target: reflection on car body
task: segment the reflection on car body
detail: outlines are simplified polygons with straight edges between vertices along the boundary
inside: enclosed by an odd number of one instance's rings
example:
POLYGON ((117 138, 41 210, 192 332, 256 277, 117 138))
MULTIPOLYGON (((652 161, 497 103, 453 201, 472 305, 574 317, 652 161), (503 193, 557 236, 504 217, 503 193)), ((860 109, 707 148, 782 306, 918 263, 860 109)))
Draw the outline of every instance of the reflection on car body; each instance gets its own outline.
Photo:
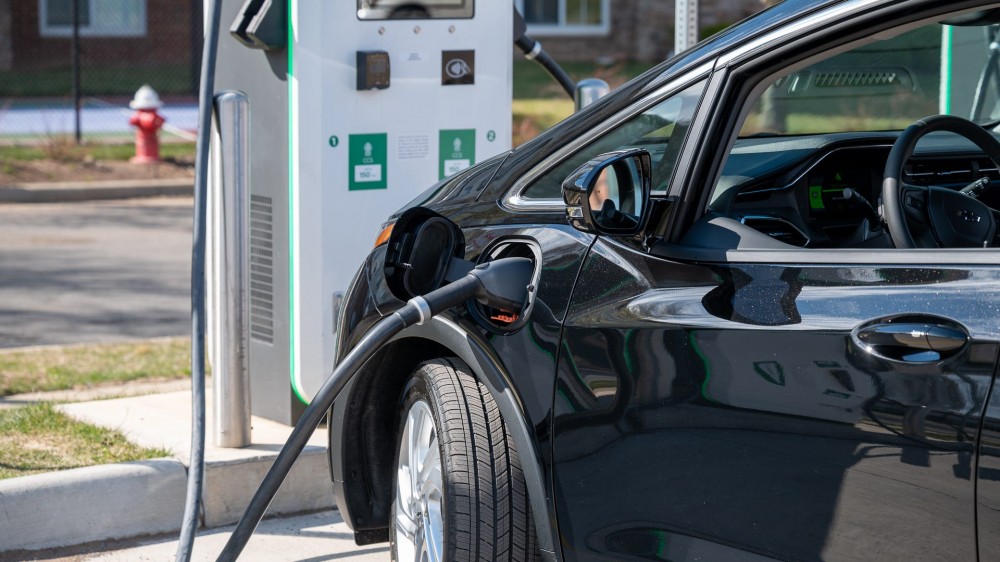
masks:
MULTIPOLYGON (((458 310, 405 335, 372 362, 331 412, 331 462, 338 504, 360 538, 388 538, 394 483, 391 458, 401 394, 421 360, 458 356, 496 400, 510 444, 524 469, 539 558, 550 560, 991 560, 1000 549, 1000 392, 994 390, 1000 343, 1000 259, 996 255, 1000 178, 1000 59, 989 46, 1000 30, 1000 6, 982 2, 786 0, 652 70, 520 148, 433 187, 409 207, 425 206, 462 227, 468 260, 490 261, 499 248, 531 257, 539 271, 532 313, 516 322, 490 311, 458 310), (633 157, 629 173, 615 173, 614 221, 602 222, 599 173, 633 157), (367 486, 346 486, 350 474, 364 476, 367 486)), ((340 355, 376 320, 401 305, 384 287, 378 247, 347 297, 340 355)))

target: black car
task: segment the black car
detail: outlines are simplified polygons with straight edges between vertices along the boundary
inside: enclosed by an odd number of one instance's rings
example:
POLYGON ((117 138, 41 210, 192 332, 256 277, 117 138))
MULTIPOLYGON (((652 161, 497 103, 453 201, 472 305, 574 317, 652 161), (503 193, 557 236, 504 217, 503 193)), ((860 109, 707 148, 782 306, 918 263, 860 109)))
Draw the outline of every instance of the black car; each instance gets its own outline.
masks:
MULTIPOLYGON (((335 403, 330 416, 330 457, 337 504, 360 544, 391 540, 395 560, 1000 560, 1000 396, 994 389, 1000 343, 1000 255, 995 251, 1000 203, 1000 4, 955 0, 785 0, 660 65, 526 144, 443 181, 386 223, 386 233, 424 217, 443 217, 460 228, 459 255, 480 263, 512 255, 534 262, 533 301, 522 311, 493 309, 471 302, 403 332, 375 356, 335 403)), ((339 357, 343 357, 372 325, 404 304, 386 280, 386 244, 379 242, 347 294, 339 329, 339 357)))

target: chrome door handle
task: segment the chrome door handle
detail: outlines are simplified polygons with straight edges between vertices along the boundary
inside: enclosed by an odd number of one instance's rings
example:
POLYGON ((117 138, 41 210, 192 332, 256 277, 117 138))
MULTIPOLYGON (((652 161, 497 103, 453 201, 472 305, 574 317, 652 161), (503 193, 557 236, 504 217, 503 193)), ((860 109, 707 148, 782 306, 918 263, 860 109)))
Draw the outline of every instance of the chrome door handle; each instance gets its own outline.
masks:
POLYGON ((879 319, 862 325, 855 329, 851 335, 854 343, 867 352, 880 358, 909 363, 934 363, 961 353, 969 343, 970 337, 967 331, 959 324, 951 320, 935 317, 904 316, 879 319))

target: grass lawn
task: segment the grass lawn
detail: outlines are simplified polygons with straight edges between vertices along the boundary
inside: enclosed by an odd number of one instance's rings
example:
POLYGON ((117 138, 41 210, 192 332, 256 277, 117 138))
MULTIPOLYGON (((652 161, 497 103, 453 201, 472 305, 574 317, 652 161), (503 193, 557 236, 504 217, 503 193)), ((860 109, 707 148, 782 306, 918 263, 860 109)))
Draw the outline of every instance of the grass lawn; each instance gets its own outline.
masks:
MULTIPOLYGON (((515 60, 513 67, 513 96, 515 100, 539 98, 556 98, 568 100, 568 95, 542 67, 533 61, 523 60, 515 60)), ((610 65, 601 65, 585 62, 567 62, 560 64, 575 82, 590 77, 604 79, 613 89, 630 79, 653 67, 653 65, 643 63, 621 63, 610 65)))
POLYGON ((135 342, 26 349, 0 350, 0 396, 32 392, 82 388, 142 379, 167 379, 190 377, 190 338, 170 338, 135 342))
MULTIPOLYGON (((68 140, 38 145, 0 145, 0 162, 5 161, 55 160, 64 161, 82 161, 90 157, 96 160, 114 160, 125 161, 135 155, 135 148, 132 143, 124 144, 114 144, 94 143, 77 146, 68 140)), ((195 151, 195 143, 182 142, 178 143, 160 143, 160 155, 164 160, 177 159, 193 159, 195 151)))
POLYGON ((513 118, 513 145, 517 146, 539 134, 572 114, 574 105, 570 99, 535 98, 537 99, 514 99, 512 108, 513 118))
MULTIPOLYGON (((513 145, 517 146, 539 134, 572 114, 574 105, 572 100, 543 68, 531 61, 517 60, 514 64, 513 103, 513 145)), ((562 66, 574 81, 590 77, 604 79, 613 89, 650 68, 649 64, 635 63, 628 63, 605 66, 589 63, 566 63, 562 66)))
POLYGON ((49 403, 39 403, 23 407, 0 410, 0 479, 93 465, 133 461, 170 456, 170 451, 159 449, 146 449, 132 444, 119 432, 100 428, 73 420, 58 411, 49 403))
MULTIPOLYGON (((155 65, 155 66, 121 67, 84 66, 81 70, 81 90, 85 96, 98 95, 124 95, 131 96, 144 84, 150 84, 161 96, 167 94, 194 94, 197 90, 190 65, 155 65)), ((72 88, 72 74, 67 62, 67 67, 54 69, 4 71, 0 73, 0 97, 38 97, 69 96, 72 88)))
MULTIPOLYGON (((787 116, 782 134, 788 135, 811 134, 826 132, 853 131, 887 131, 904 129, 912 123, 909 119, 896 117, 837 115, 832 116, 828 115, 803 113, 792 113, 787 116)), ((744 136, 767 131, 761 124, 763 120, 761 116, 756 114, 750 114, 740 132, 744 136)))

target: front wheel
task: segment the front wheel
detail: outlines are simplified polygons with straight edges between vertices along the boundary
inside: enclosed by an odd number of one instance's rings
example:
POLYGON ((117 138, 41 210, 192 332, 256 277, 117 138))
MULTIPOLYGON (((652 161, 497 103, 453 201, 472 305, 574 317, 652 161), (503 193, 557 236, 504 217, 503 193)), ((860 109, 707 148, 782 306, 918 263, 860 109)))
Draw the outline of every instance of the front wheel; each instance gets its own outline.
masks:
POLYGON ((404 389, 402 415, 397 441, 397 460, 391 528, 391 551, 394 562, 486 560, 522 561, 538 559, 534 530, 520 461, 496 404, 487 389, 472 376, 468 367, 456 358, 428 361, 417 368, 404 389))

